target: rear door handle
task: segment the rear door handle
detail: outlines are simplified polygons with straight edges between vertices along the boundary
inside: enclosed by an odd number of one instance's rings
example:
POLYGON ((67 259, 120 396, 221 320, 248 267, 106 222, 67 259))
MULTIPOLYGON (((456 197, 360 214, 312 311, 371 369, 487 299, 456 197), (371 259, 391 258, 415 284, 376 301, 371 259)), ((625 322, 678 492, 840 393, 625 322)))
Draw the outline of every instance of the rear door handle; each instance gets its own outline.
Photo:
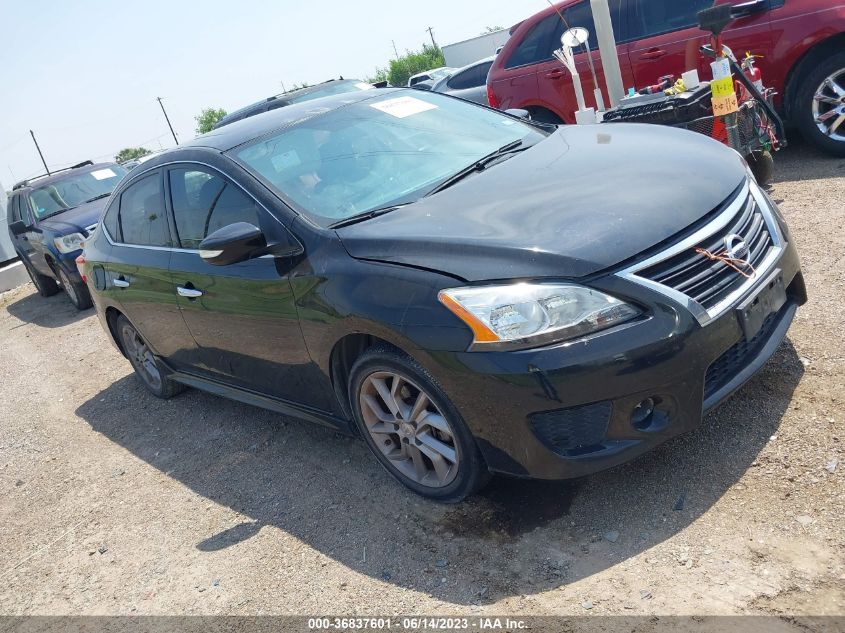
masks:
POLYGON ((565 72, 561 69, 556 69, 546 73, 545 77, 551 79, 560 79, 565 76, 565 72))
POLYGON ((179 296, 189 298, 198 298, 202 296, 203 292, 199 290, 194 288, 189 288, 180 286, 176 288, 179 296))
POLYGON ((648 60, 652 60, 657 59, 664 56, 666 53, 663 49, 653 48, 644 53, 640 57, 640 59, 648 60))
POLYGON ((122 288, 128 288, 130 285, 130 281, 126 280, 122 275, 120 277, 112 279, 112 283, 115 287, 122 288))

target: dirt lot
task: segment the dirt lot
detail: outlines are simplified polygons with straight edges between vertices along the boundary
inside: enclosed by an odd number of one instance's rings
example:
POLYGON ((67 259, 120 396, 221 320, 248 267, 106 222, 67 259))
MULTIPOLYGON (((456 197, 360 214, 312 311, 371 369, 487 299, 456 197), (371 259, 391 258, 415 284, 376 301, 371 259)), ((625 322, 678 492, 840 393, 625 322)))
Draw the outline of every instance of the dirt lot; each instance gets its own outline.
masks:
POLYGON ((651 614, 845 614, 845 342, 845 231, 845 160, 825 157, 797 144, 778 157, 774 195, 787 217, 801 254, 812 302, 800 311, 785 343, 758 377, 708 417, 700 428, 629 465, 578 481, 551 484, 496 480, 484 494, 458 507, 421 501, 388 478, 359 442, 311 425, 192 390, 166 403, 149 396, 131 374, 129 364, 111 347, 91 310, 78 315, 63 296, 40 299, 30 284, 0 297, 0 613, 7 614, 651 614))

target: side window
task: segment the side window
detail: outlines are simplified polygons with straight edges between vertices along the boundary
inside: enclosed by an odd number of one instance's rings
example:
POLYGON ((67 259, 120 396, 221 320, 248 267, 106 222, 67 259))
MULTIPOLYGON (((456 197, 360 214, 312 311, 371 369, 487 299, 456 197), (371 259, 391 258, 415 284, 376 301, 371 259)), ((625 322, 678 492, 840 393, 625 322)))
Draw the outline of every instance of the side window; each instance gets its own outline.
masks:
MULTIPOLYGON (((589 31, 589 44, 590 50, 598 50, 598 40, 591 8, 589 0, 584 1, 571 6, 563 12, 566 23, 570 28, 583 27, 589 31)), ((609 6, 614 35, 617 42, 624 41, 623 31, 622 0, 609 0, 609 6)), ((561 45, 560 39, 567 26, 561 21, 553 37, 553 46, 558 49, 561 45)), ((673 0, 684 4, 687 0, 673 0)), ((649 2, 654 0, 645 0, 649 2)))
POLYGON ((552 37, 560 21, 559 17, 556 13, 546 17, 532 27, 507 61, 504 68, 508 69, 552 59, 552 51, 559 46, 559 42, 552 42, 552 37))
POLYGON ((652 36, 688 28, 698 25, 697 12, 710 7, 714 3, 710 0, 635 0, 629 7, 630 14, 629 21, 631 31, 629 39, 642 39, 652 36))
POLYGON ((122 241, 122 236, 120 233, 119 221, 118 214, 120 205, 119 202, 119 197, 111 201, 105 213, 103 220, 104 227, 112 238, 117 241, 122 241))
POLYGON ((197 249, 204 238, 222 227, 238 222, 246 222, 260 227, 259 208, 253 200, 239 188, 215 173, 198 168, 174 168, 169 171, 169 185, 172 204, 179 242, 182 248, 197 249))
POLYGON ((487 75, 493 62, 487 62, 472 67, 451 77, 447 82, 449 89, 465 89, 477 87, 486 84, 487 75))
POLYGON ((21 220, 20 203, 19 205, 20 196, 12 196, 9 200, 9 204, 7 212, 9 219, 9 224, 16 222, 21 220))
POLYGON ((122 242, 129 244, 149 246, 171 246, 159 173, 145 177, 128 187, 122 194, 120 199, 119 220, 118 224, 122 242))

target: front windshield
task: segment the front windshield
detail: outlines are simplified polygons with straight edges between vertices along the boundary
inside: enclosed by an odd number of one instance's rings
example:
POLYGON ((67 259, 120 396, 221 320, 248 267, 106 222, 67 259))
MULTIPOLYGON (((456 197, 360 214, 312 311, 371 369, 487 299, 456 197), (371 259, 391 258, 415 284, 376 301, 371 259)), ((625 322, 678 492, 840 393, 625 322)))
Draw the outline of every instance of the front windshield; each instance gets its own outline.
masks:
POLYGON ((95 199, 109 195, 121 179, 127 173, 124 168, 117 165, 104 166, 82 173, 75 171, 69 174, 64 178, 33 189, 29 196, 36 218, 41 219, 63 212, 95 199))
POLYGON ((285 131, 236 150, 239 159, 280 194, 323 226, 369 211, 416 200, 453 175, 509 143, 521 140, 532 145, 544 136, 537 129, 501 113, 442 95, 413 91, 413 96, 397 92, 345 106, 308 120, 285 131))

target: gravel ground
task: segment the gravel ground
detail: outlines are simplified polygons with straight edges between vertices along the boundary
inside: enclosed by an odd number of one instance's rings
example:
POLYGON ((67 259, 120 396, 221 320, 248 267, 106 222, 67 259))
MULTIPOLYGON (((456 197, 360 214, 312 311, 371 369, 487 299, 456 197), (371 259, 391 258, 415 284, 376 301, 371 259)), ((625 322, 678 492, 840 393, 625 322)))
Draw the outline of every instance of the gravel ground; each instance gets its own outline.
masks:
POLYGON ((459 506, 441 506, 416 497, 388 478, 359 442, 317 427, 192 390, 165 403, 147 394, 133 376, 128 363, 111 347, 91 310, 78 315, 63 296, 40 299, 29 284, 0 297, 0 614, 521 614, 845 614, 843 411, 845 396, 845 311, 845 160, 825 157, 797 144, 778 156, 774 192, 798 242, 811 299, 798 315, 786 342, 758 376, 690 433, 628 465, 581 480, 554 484, 497 479, 483 494, 459 506))

